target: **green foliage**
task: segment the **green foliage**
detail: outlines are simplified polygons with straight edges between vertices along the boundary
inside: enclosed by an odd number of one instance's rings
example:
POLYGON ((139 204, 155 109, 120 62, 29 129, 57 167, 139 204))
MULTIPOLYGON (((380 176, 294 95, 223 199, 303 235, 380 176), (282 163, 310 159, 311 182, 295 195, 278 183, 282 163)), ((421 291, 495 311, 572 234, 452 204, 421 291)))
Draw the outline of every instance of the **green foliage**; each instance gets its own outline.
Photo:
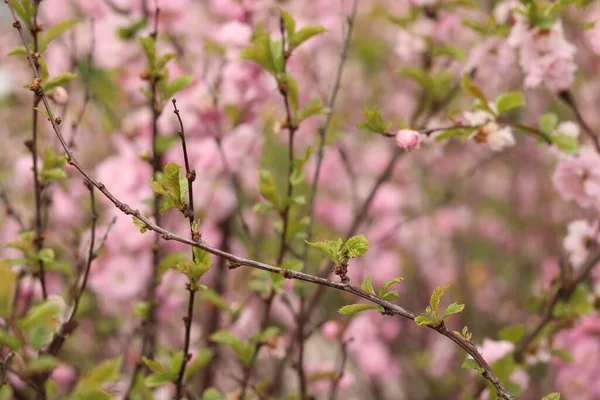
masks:
POLYGON ((557 392, 553 392, 543 397, 541 400, 560 400, 561 396, 561 394, 557 392))
POLYGON ((168 100, 178 92, 186 88, 192 84, 195 78, 191 75, 181 75, 169 82, 163 92, 161 92, 161 97, 164 101, 168 100))
POLYGON ((369 248, 369 241, 363 234, 352 236, 344 245, 342 239, 333 240, 328 240, 324 242, 318 242, 312 243, 307 241, 308 244, 319 249, 333 261, 337 265, 347 265, 349 259, 363 256, 369 248))
POLYGON ((46 50, 48 45, 54 40, 58 38, 69 29, 79 22, 76 20, 66 20, 60 22, 53 26, 43 31, 39 36, 38 47, 39 45, 39 52, 42 53, 46 50))
POLYGON ((222 344, 228 346, 234 350, 238 357, 241 363, 245 366, 249 366, 253 356, 255 346, 251 343, 243 342, 236 336, 232 333, 226 330, 220 330, 210 335, 210 340, 216 343, 222 344))
POLYGON ((558 149, 567 154, 576 154, 579 149, 579 143, 577 138, 561 133, 555 134, 550 136, 552 141, 557 147, 558 149))
POLYGON ((296 119, 297 124, 315 115, 323 114, 327 114, 331 112, 331 109, 324 106, 320 98, 316 97, 313 98, 307 103, 304 106, 297 114, 296 119))
POLYGON ((47 183, 51 181, 56 181, 66 179, 67 175, 64 169, 64 166, 66 162, 66 158, 64 154, 59 154, 55 153, 51 147, 47 147, 44 152, 42 158, 42 168, 40 172, 40 176, 42 179, 42 183, 47 183))
POLYGON ((210 254, 206 251, 194 246, 193 250, 194 256, 194 260, 190 262, 180 262, 170 267, 174 270, 187 276, 192 285, 189 289, 194 290, 198 288, 196 284, 201 277, 209 270, 212 265, 210 254))
POLYGON ((181 165, 171 162, 166 164, 162 172, 157 174, 156 179, 153 178, 151 184, 154 192, 162 196, 163 196, 159 212, 162 214, 172 208, 178 209, 180 211, 185 214, 187 211, 186 197, 188 190, 187 180, 184 173, 181 170, 181 165))
POLYGON ((308 25, 296 32, 296 23, 292 16, 281 9, 281 16, 284 22, 285 29, 288 46, 288 53, 290 54, 309 39, 326 31, 325 27, 314 25, 308 25))
POLYGON ((186 380, 198 371, 208 365, 212 359, 214 355, 214 351, 208 348, 199 348, 194 357, 188 364, 186 369, 184 378, 186 380))
POLYGON ((58 303, 54 301, 44 301, 31 308, 27 314, 19 320, 19 325, 25 335, 28 341, 34 349, 40 349, 51 341, 54 331, 58 324, 61 309, 58 303))
POLYGON ((201 400, 223 400, 227 399, 216 389, 214 388, 208 388, 208 389, 204 391, 203 395, 201 400))
POLYGON ((447 306, 441 318, 439 315, 439 304, 444 293, 448 286, 436 288, 433 292, 430 299, 430 305, 426 308, 425 312, 415 318, 415 323, 420 326, 426 325, 435 326, 439 326, 444 320, 448 316, 462 312, 465 306, 464 304, 453 303, 447 306))
POLYGON ((520 107, 525 105, 525 100, 523 94, 519 91, 513 91, 505 93, 499 95, 495 102, 499 114, 502 114, 511 110, 515 108, 520 107))
POLYGON ((472 358, 466 358, 461 365, 461 368, 466 369, 471 369, 476 371, 479 373, 483 373, 484 369, 472 358))
POLYGON ((465 340, 469 342, 471 342, 472 337, 472 333, 469 331, 467 326, 464 326, 461 332, 455 331, 453 331, 453 333, 465 340))
POLYGON ((133 223, 138 227, 140 232, 143 233, 145 233, 148 229, 143 221, 138 218, 134 216, 131 218, 133 219, 133 223))
POLYGON ((267 200, 274 209, 279 210, 282 208, 277 189, 273 176, 270 171, 262 168, 259 172, 259 181, 258 188, 259 192, 265 200, 267 200))
POLYGON ((123 40, 130 40, 134 38, 140 30, 141 31, 147 24, 147 18, 143 18, 139 20, 128 26, 118 28, 117 32, 120 39, 123 40))
POLYGON ((306 150, 304 156, 296 158, 293 163, 293 170, 290 176, 290 183, 295 186, 303 182, 305 179, 304 171, 303 170, 306 163, 309 159, 313 152, 313 148, 309 146, 306 150))
POLYGON ((53 78, 44 83, 43 84, 44 91, 45 91, 47 95, 50 91, 59 86, 61 86, 68 82, 77 78, 77 75, 73 73, 68 72, 53 78))
POLYGON ((165 366, 155 359, 149 359, 145 357, 141 357, 144 363, 153 373, 148 376, 145 381, 146 386, 150 388, 154 388, 166 383, 175 381, 178 377, 179 372, 184 359, 182 350, 170 355, 167 366, 165 366))
POLYGON ((509 326, 500 330, 499 334, 499 338, 503 340, 513 342, 511 343, 517 344, 521 341, 524 335, 526 330, 525 326, 521 324, 509 326))
POLYGON ((373 295, 375 295, 375 292, 372 284, 370 275, 367 275, 366 279, 365 277, 365 280, 361 286, 361 289, 373 295))
POLYGON ((555 129, 558 124, 558 116, 554 113, 549 112, 545 113, 540 117, 539 122, 540 129, 545 133, 549 135, 553 133, 555 129))
POLYGON ((341 307, 338 311, 339 313, 345 315, 350 315, 358 313, 364 311, 378 308, 377 306, 368 304, 350 304, 352 305, 348 305, 341 307))
POLYGON ((272 42, 269 34, 263 33, 259 33, 254 35, 251 46, 242 49, 241 58, 257 63, 265 70, 275 75, 275 74, 283 72, 283 56, 280 41, 272 42), (274 54, 272 49, 274 49, 280 54, 274 54))
POLYGON ((118 358, 110 359, 103 362, 98 365, 91 370, 80 379, 72 394, 69 398, 71 400, 98 399, 111 399, 112 397, 110 393, 103 389, 104 384, 118 380, 122 360, 119 356, 118 358))
POLYGON ((12 311, 13 299, 13 295, 15 287, 16 279, 16 275, 13 271, 9 263, 5 261, 0 261, 0 318, 7 319, 5 318, 9 317, 12 311))
POLYGON ((370 109, 365 106, 364 110, 364 114, 366 121, 356 124, 357 127, 368 131, 380 134, 386 134, 389 129, 392 125, 391 123, 384 123, 380 110, 376 107, 370 109))

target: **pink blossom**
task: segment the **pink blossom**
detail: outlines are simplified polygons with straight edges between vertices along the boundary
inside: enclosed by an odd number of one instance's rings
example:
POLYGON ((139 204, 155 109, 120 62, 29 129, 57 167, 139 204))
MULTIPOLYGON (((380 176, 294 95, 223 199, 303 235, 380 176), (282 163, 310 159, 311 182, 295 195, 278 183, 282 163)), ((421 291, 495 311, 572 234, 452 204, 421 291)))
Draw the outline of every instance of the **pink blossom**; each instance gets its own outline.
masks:
POLYGON ((338 321, 330 320, 325 323, 322 328, 322 332, 325 337, 331 340, 335 340, 336 339, 340 336, 342 329, 339 322, 338 321))
POLYGON ((59 106, 63 106, 67 103, 69 96, 65 88, 60 86, 54 89, 48 96, 55 104, 59 106))
POLYGON ((93 267, 89 282, 91 288, 109 302, 118 302, 124 300, 129 300, 141 294, 143 290, 146 286, 150 271, 150 265, 151 257, 149 251, 145 251, 135 255, 128 255, 120 254, 109 257, 93 267))
POLYGON ((565 200, 575 200, 582 208, 588 208, 597 203, 600 197, 600 155, 590 148, 581 148, 579 156, 568 158, 561 160, 554 172, 552 179, 555 188, 565 200))
POLYGON ((414 148, 419 148, 421 140, 421 134, 417 131, 409 129, 402 129, 397 132, 396 137, 396 142, 399 147, 405 150, 408 150, 414 148))
POLYGON ((585 260, 588 256, 590 246, 593 242, 598 241, 597 229, 591 225, 585 220, 577 220, 571 222, 568 226, 568 233, 563 242, 563 246, 569 255, 569 261, 574 268, 578 268, 585 260))

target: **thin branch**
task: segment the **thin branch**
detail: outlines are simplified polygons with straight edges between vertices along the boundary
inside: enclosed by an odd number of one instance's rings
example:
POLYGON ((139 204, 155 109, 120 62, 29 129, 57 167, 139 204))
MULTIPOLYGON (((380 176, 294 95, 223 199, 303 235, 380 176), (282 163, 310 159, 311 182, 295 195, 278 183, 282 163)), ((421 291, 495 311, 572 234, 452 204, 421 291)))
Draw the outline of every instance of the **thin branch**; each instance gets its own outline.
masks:
MULTIPOLYGON (((289 92, 286 86, 279 84, 279 91, 283 99, 286 113, 286 125, 289 133, 288 148, 288 165, 286 199, 291 199, 293 192, 293 185, 291 181, 291 177, 294 171, 294 138, 298 127, 295 121, 291 108, 289 96, 289 92)), ((291 205, 291 201, 286 201, 286 205, 280 215, 283 222, 283 225, 280 237, 280 245, 276 261, 276 265, 281 265, 285 256, 287 249, 287 237, 291 205)), ((263 343, 259 341, 255 346, 252 358, 246 370, 242 386, 241 397, 245 398, 246 392, 250 379, 253 368, 263 343)), ((277 292, 271 288, 271 292, 265 303, 265 309, 260 326, 261 331, 267 328, 269 321, 272 305, 277 292)), ((282 41, 283 63, 282 74, 286 75, 287 62, 289 58, 290 54, 286 47, 285 23, 282 16, 280 16, 280 29, 282 41)))
POLYGON ((80 111, 75 120, 71 125, 71 136, 68 142, 70 147, 73 147, 76 134, 83 120, 88 104, 91 99, 91 77, 93 70, 93 59, 96 43, 94 18, 90 20, 90 31, 91 39, 90 50, 87 57, 87 65, 84 100, 80 111))
MULTIPOLYGON (((176 99, 172 100, 174 109, 174 113, 177 117, 180 127, 178 134, 181 141, 185 167, 186 171, 186 177, 188 184, 188 207, 183 214, 189 219, 190 235, 191 239, 195 241, 200 240, 200 234, 194 231, 194 210, 193 183, 196 177, 196 172, 190 168, 190 166, 185 138, 185 129, 178 109, 176 105, 176 99)), ((184 388, 183 383, 186 367, 192 356, 189 352, 191 333, 191 328, 193 320, 194 304, 195 296, 197 288, 189 283, 185 287, 189 294, 187 314, 183 319, 185 328, 185 335, 183 351, 184 357, 178 375, 176 382, 176 398, 181 399, 184 395, 184 388)), ((192 247, 192 256, 193 262, 196 262, 196 257, 192 247)))
POLYGON ((568 301, 578 286, 589 277, 593 269, 600 261, 600 249, 596 249, 588 258, 580 268, 578 274, 571 279, 563 279, 554 292, 549 300, 542 317, 536 325, 531 328, 515 349, 514 354, 515 360, 520 361, 522 360, 530 344, 534 342, 545 327, 553 321, 555 308, 562 301, 568 301))
POLYGON ((77 323, 74 322, 74 318, 77 312, 81 298, 86 288, 92 263, 96 257, 97 251, 95 248, 96 234, 96 229, 98 217, 94 191, 94 187, 88 180, 84 183, 88 189, 90 194, 91 214, 91 234, 87 260, 81 283, 73 298, 73 304, 70 310, 69 314, 64 323, 61 324, 55 334, 53 339, 48 348, 47 353, 54 356, 57 354, 67 337, 77 327, 77 323))
POLYGON ((346 365, 348 357, 348 345, 351 339, 350 340, 342 342, 342 352, 341 350, 342 358, 340 368, 338 373, 337 373, 333 382, 329 397, 329 400, 335 400, 340 384, 342 378, 343 378, 346 365))
POLYGON ((589 137, 593 144, 597 152, 600 153, 600 141, 598 137, 587 123, 583 117, 575 101, 573 94, 569 91, 564 91, 559 94, 559 98, 562 100, 570 107, 579 123, 583 128, 583 132, 589 137))
POLYGON ((347 31, 344 40, 332 91, 326 107, 330 110, 323 125, 319 130, 319 141, 316 162, 316 166, 312 182, 311 193, 308 204, 308 216, 309 224, 307 228, 307 235, 303 250, 303 258, 302 270, 305 270, 308 262, 308 255, 310 247, 307 243, 312 241, 314 232, 314 204, 318 188, 320 175, 322 164, 327 133, 333 117, 333 112, 341 84, 341 80, 345 64, 347 60, 358 7, 359 0, 354 0, 351 14, 347 18, 347 31))
POLYGON ((12 217, 16 221, 19 226, 20 231, 25 232, 27 229, 20 214, 16 209, 10 200, 5 190, 0 186, 0 200, 4 205, 5 211, 7 216, 12 217))
MULTIPOLYGON (((415 315, 402 307, 391 303, 361 289, 346 283, 332 281, 327 279, 297 271, 289 270, 257 261, 240 257, 213 247, 202 241, 195 241, 170 232, 143 216, 141 212, 120 201, 110 192, 104 184, 96 180, 79 162, 65 140, 58 125, 54 119, 52 109, 40 86, 38 91, 48 114, 52 127, 67 155, 67 162, 76 169, 93 185, 102 193, 121 211, 138 219, 143 222, 146 228, 159 234, 164 240, 172 240, 199 248, 217 256, 225 258, 229 261, 230 268, 245 266, 282 275, 288 279, 294 279, 311 283, 350 293, 383 307, 386 314, 401 316, 414 321, 415 315)), ((498 392, 498 396, 506 400, 514 400, 514 396, 506 390, 505 386, 495 374, 474 345, 449 331, 442 324, 436 327, 429 328, 450 339, 472 357, 484 370, 483 376, 491 382, 498 392)), ((14 22, 14 27, 18 30, 24 45, 35 76, 40 79, 21 26, 9 1, 5 0, 11 12, 14 22)))

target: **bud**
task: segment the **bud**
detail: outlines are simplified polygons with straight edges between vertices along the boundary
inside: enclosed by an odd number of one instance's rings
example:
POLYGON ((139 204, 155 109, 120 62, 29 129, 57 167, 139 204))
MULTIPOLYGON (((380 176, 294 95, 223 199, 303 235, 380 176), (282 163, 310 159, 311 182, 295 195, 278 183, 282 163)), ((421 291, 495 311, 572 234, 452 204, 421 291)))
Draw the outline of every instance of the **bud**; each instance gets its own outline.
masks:
POLYGON ((48 96, 56 105, 60 106, 64 106, 67 102, 69 97, 67 92, 65 88, 59 86, 52 90, 52 91, 48 96))
POLYGON ((396 142, 399 147, 405 150, 408 150, 414 148, 419 148, 421 140, 421 134, 417 131, 409 129, 400 129, 396 135, 396 142))

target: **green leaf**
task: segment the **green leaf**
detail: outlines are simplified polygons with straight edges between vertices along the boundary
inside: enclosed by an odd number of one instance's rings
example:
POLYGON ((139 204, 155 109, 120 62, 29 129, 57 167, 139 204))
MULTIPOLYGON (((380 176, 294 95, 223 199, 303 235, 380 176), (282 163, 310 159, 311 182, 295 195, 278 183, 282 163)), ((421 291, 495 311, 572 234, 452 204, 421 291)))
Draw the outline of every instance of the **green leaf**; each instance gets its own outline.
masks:
POLYGON ((464 310, 465 306, 464 304, 452 303, 448 305, 442 317, 442 319, 444 319, 449 316, 453 314, 456 314, 461 312, 464 310))
POLYGON ((6 346, 12 350, 18 350, 21 346, 21 342, 18 337, 14 335, 9 333, 5 330, 1 328, 0 329, 0 345, 2 345, 6 346))
POLYGON ((17 46, 6 55, 12 56, 10 55, 27 55, 27 52, 25 47, 23 46, 17 46))
POLYGON ((41 171, 40 176, 44 179, 50 181, 57 181, 66 179, 68 177, 67 174, 65 170, 61 168, 50 168, 52 169, 43 170, 41 171))
POLYGON ((296 22, 290 14, 283 10, 280 10, 281 18, 283 19, 286 32, 287 40, 290 41, 294 38, 296 30, 296 22))
POLYGON ((433 326, 437 325, 431 318, 425 315, 418 315, 420 316, 416 316, 414 320, 417 325, 420 326, 426 326, 430 325, 433 326))
POLYGON ((579 151, 579 146, 578 139, 574 137, 565 134, 559 133, 558 134, 552 135, 550 137, 552 141, 557 147, 558 149, 567 154, 575 154, 579 151))
POLYGON ((39 251, 38 255, 38 259, 41 261, 46 262, 52 262, 55 258, 55 254, 53 249, 49 248, 44 248, 39 251))
POLYGON ((201 400, 225 400, 225 398, 217 389, 213 388, 208 388, 203 394, 201 400))
POLYGON ((541 400, 560 400, 561 396, 561 394, 557 392, 553 392, 543 397, 541 400))
POLYGON ((422 87, 428 91, 431 91, 432 87, 432 81, 429 75, 426 71, 421 68, 415 67, 408 67, 402 69, 398 71, 398 75, 405 78, 408 78, 414 81, 422 87))
POLYGON ((492 364, 492 369, 502 381, 507 381, 514 370, 516 366, 516 363, 512 354, 513 353, 509 353, 492 364))
POLYGON ((160 362, 154 359, 149 359, 145 357, 142 357, 142 360, 145 365, 151 370, 156 373, 161 374, 166 374, 167 372, 165 368, 160 364, 160 362))
POLYGON ((186 380, 196 372, 201 369, 207 366, 212 359, 214 354, 214 351, 208 348, 200 348, 196 353, 194 357, 188 364, 186 369, 184 378, 186 380))
POLYGON ((338 239, 334 241, 329 240, 324 242, 317 242, 313 243, 306 241, 309 245, 317 248, 330 258, 333 262, 339 265, 341 260, 341 254, 343 243, 342 239, 338 239))
POLYGON ((178 374, 183 362, 184 358, 184 356, 183 351, 177 351, 172 357, 169 362, 169 372, 171 377, 173 378, 177 377, 178 374))
POLYGON ((68 82, 77 78, 77 75, 73 73, 68 72, 51 79, 44 84, 43 85, 44 90, 47 92, 55 88, 63 85, 68 82))
POLYGON ((165 374, 152 374, 146 378, 145 383, 149 388, 152 388, 160 386, 166 383, 172 382, 171 381, 171 377, 165 374))
POLYGON ((316 25, 307 25, 299 30, 290 41, 289 46, 290 53, 297 48, 305 42, 311 38, 315 36, 323 33, 327 31, 324 27, 316 25))
POLYGON ((554 113, 549 112, 542 115, 539 120, 539 124, 541 131, 549 135, 552 134, 558 124, 558 116, 554 113))
POLYGON ((434 290, 430 299, 430 304, 432 312, 436 315, 438 314, 438 310, 440 301, 444 293, 444 291, 450 286, 445 286, 443 287, 439 287, 434 290))
POLYGON ((369 247, 369 242, 365 235, 360 234, 352 237, 346 241, 345 246, 348 252, 348 257, 352 258, 361 257, 365 254, 369 247))
POLYGON ((340 308, 338 311, 340 314, 347 315, 355 314, 360 312, 373 309, 377 309, 377 307, 373 305, 367 304, 350 304, 352 305, 347 305, 340 308))
POLYGON ((518 325, 514 325, 504 328, 499 331, 499 338, 506 341, 509 341, 515 344, 519 343, 522 339, 526 331, 525 325, 519 324, 518 325))
POLYGON ((270 203, 277 209, 281 208, 280 207, 280 202, 273 176, 272 176, 271 172, 265 169, 261 169, 259 172, 259 185, 258 189, 260 194, 270 203))
POLYGON ((13 298, 14 288, 15 290, 16 275, 13 271, 9 263, 3 260, 0 263, 0 318, 5 319, 11 315, 12 311, 13 298))
POLYGON ((190 277, 193 281, 197 281, 200 278, 210 269, 211 265, 211 258, 210 253, 202 249, 193 246, 193 250, 195 258, 195 266, 192 271, 192 275, 190 277))
POLYGON ((281 82, 285 85, 286 91, 286 95, 288 99, 292 115, 296 115, 299 105, 299 92, 298 85, 295 79, 289 74, 286 74, 281 77, 281 82))
POLYGON ((103 362, 98 365, 91 370, 80 379, 78 386, 81 389, 95 389, 108 382, 112 382, 117 380, 119 376, 119 372, 123 358, 119 357, 118 358, 110 359, 103 362))
POLYGON ((35 306, 21 319, 20 324, 23 329, 27 330, 34 327, 37 325, 46 324, 57 318, 60 313, 60 307, 57 302, 51 301, 45 301, 40 303, 35 306))
POLYGON ((140 232, 143 233, 144 233, 148 230, 145 223, 137 217, 133 216, 133 220, 134 224, 138 227, 140 232))
POLYGON ((298 119, 298 123, 303 121, 315 115, 322 114, 327 114, 331 112, 331 110, 323 105, 321 99, 317 97, 313 98, 299 111, 297 119, 298 119))
POLYGON ((461 83, 461 88, 463 92, 477 98, 487 107, 487 100, 481 88, 476 85, 472 83, 471 78, 469 74, 464 74, 461 83))
POLYGON ((466 369, 470 369, 478 371, 480 373, 484 371, 484 370, 475 360, 471 358, 466 358, 461 365, 461 368, 466 369))
POLYGON ((210 340, 216 343, 223 344, 233 347, 237 346, 241 342, 239 338, 232 333, 226 330, 220 330, 210 335, 210 340))
POLYGON ((156 68, 157 58, 156 47, 156 43, 154 39, 150 37, 140 38, 140 42, 143 51, 146 57, 151 71, 154 71, 156 68))
POLYGON ((276 69, 273 61, 271 40, 269 35, 262 33, 254 36, 252 46, 242 49, 240 58, 252 61, 256 63, 269 72, 275 73, 276 69))
POLYGON ((501 114, 515 108, 520 107, 525 105, 525 101, 524 97, 522 93, 518 91, 510 91, 512 92, 504 93, 496 99, 496 105, 499 113, 501 114))
POLYGON ((371 109, 365 106, 364 113, 365 118, 366 116, 366 121, 361 123, 357 124, 357 127, 366 130, 373 132, 382 134, 387 133, 387 130, 393 125, 390 123, 384 123, 379 109, 375 107, 371 109))
POLYGON ((375 292, 372 284, 370 275, 367 275, 364 282, 361 286, 361 289, 371 294, 375 295, 375 292))
POLYGON ((398 283, 402 282, 405 279, 400 277, 399 277, 388 281, 380 288, 379 293, 380 297, 384 297, 383 296, 392 285, 398 283))
POLYGON ((147 18, 143 18, 129 26, 117 28, 118 35, 121 40, 129 40, 134 38, 138 32, 142 30, 146 26, 147 22, 147 18))
POLYGON ((30 360, 27 364, 27 369, 28 373, 34 373, 32 374, 39 373, 50 372, 56 368, 58 364, 58 360, 55 357, 47 355, 42 355, 37 358, 30 360))
POLYGON ((387 292, 385 293, 381 296, 384 300, 391 301, 396 299, 400 297, 399 292, 394 290, 394 291, 387 292))
POLYGON ((168 86, 163 96, 164 100, 168 100, 170 98, 178 92, 186 88, 192 84, 195 78, 191 75, 181 75, 171 81, 168 86))
POLYGON ((66 20, 61 22, 60 22, 42 32, 39 36, 39 52, 42 53, 45 51, 49 43, 61 36, 65 32, 79 22, 76 20, 66 20))

